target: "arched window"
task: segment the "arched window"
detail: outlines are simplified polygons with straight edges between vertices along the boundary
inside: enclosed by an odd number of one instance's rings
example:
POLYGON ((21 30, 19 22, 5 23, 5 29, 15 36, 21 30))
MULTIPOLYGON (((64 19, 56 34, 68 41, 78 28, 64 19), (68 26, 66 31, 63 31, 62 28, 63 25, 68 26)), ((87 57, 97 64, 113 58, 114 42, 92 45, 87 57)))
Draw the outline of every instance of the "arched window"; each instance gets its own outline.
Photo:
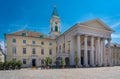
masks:
POLYGON ((55 31, 58 32, 58 26, 56 24, 55 29, 55 31))

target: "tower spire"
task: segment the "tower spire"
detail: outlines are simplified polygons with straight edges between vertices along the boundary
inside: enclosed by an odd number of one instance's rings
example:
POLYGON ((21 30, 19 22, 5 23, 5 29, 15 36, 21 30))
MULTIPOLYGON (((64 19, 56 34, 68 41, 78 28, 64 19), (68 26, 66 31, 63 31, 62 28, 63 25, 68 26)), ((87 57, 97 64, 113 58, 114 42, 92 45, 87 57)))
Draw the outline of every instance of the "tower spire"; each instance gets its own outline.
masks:
POLYGON ((60 37, 60 17, 59 17, 56 9, 56 5, 54 5, 54 8, 51 19, 50 20, 50 36, 52 39, 56 39, 59 35, 60 37))
POLYGON ((53 16, 58 16, 57 10, 56 9, 56 5, 54 5, 54 9, 52 15, 53 16))

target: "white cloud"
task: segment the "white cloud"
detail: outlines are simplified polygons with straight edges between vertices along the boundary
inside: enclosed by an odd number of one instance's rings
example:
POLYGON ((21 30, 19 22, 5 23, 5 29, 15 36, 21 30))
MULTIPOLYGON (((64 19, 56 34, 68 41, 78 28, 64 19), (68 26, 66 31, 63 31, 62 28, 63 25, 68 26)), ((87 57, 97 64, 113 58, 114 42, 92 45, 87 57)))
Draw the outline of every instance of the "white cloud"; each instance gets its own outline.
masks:
POLYGON ((4 47, 5 45, 4 41, 0 40, 0 48, 1 46, 3 53, 5 51, 4 47))
POLYGON ((111 37, 114 38, 120 38, 120 34, 112 34, 111 37))

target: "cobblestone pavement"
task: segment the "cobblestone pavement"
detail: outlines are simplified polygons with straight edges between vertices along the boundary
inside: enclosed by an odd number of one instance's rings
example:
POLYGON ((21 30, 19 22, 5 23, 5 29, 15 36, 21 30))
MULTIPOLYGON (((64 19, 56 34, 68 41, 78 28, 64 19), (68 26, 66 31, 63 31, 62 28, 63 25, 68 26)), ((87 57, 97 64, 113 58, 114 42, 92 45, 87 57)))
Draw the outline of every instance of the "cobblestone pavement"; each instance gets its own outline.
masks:
POLYGON ((107 67, 91 68, 83 68, 67 69, 43 69, 45 70, 37 69, 33 69, 29 68, 18 70, 0 71, 0 79, 120 79, 120 66, 116 66, 114 67, 107 67))

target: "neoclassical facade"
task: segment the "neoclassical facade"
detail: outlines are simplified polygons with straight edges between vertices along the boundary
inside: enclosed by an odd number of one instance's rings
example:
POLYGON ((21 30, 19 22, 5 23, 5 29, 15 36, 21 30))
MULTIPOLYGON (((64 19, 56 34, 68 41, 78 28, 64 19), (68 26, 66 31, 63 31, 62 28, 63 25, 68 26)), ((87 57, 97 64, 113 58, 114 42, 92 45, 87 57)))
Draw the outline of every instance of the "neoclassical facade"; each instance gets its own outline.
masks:
POLYGON ((94 19, 96 20, 92 20, 87 22, 75 24, 75 25, 64 33, 59 37, 58 36, 57 43, 58 50, 57 52, 58 58, 61 54, 61 56, 69 57, 70 59, 70 65, 75 65, 74 58, 77 57, 80 59, 79 64, 79 66, 103 66, 112 65, 111 60, 112 62, 111 57, 111 52, 110 45, 111 37, 111 33, 114 31, 110 28, 99 19, 94 19), (106 51, 105 41, 107 41, 108 45, 108 51, 106 51), (61 49, 61 46, 63 46, 65 47, 65 49, 62 47, 64 49, 61 49))
POLYGON ((60 65, 60 62, 63 58, 65 61, 67 66, 68 65, 74 66, 75 64, 75 60, 74 62, 75 57, 79 58, 79 63, 77 64, 81 67, 85 67, 104 66, 111 66, 114 64, 113 61, 113 54, 114 54, 111 48, 111 35, 113 31, 112 29, 99 19, 90 20, 85 22, 75 24, 69 29, 62 34, 60 32, 60 18, 56 10, 56 6, 54 6, 54 8, 51 19, 50 20, 50 35, 48 36, 44 34, 37 32, 27 31, 25 30, 9 34, 5 34, 6 41, 7 47, 7 60, 19 60, 23 61, 23 65, 24 67, 35 66, 40 66, 46 63, 44 63, 45 58, 49 56, 51 59, 51 65, 60 65), (107 43, 107 47, 106 45, 107 43))

